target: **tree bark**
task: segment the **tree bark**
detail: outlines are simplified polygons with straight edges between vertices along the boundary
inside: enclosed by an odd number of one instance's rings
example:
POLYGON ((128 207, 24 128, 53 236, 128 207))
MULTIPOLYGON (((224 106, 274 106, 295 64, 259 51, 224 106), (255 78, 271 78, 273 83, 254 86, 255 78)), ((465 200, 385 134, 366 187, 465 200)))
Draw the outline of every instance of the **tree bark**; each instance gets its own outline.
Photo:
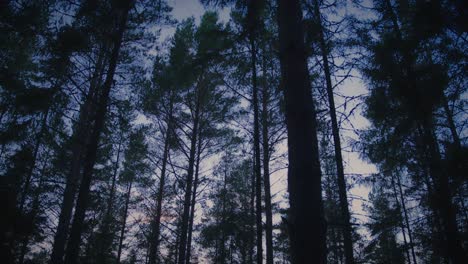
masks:
POLYGON ((98 145, 101 134, 104 126, 105 118, 107 111, 109 96, 113 83, 113 79, 117 64, 123 37, 127 22, 128 14, 132 4, 133 0, 127 0, 127 6, 121 10, 121 16, 114 41, 114 45, 109 62, 109 66, 106 78, 102 88, 102 93, 100 94, 92 131, 92 135, 85 155, 82 178, 75 212, 65 259, 65 264, 74 264, 78 262, 79 250, 80 246, 82 229, 88 202, 93 171, 96 160, 98 145))
POLYGON ((310 85, 303 31, 301 4, 299 0, 279 0, 278 9, 278 15, 280 50, 280 57, 282 80, 285 96, 285 107, 288 136, 288 157, 289 161, 288 180, 288 187, 290 203, 290 208, 288 220, 291 244, 292 263, 296 264, 303 263, 309 263, 312 256, 315 263, 320 264, 326 263, 326 227, 321 192, 321 174, 318 151, 315 110, 310 85))

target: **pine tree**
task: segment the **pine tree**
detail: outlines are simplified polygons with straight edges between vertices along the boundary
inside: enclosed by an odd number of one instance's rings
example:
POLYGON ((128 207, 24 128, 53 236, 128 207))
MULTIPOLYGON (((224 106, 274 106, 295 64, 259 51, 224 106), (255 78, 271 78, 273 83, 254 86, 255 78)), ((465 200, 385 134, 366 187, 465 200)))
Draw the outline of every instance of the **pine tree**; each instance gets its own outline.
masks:
POLYGON ((309 256, 313 255, 316 263, 326 263, 326 227, 324 219, 321 189, 321 175, 318 151, 315 111, 312 97, 303 38, 301 6, 299 1, 284 1, 280 0, 278 4, 278 19, 282 81, 284 87, 286 120, 288 133, 288 157, 289 161, 288 178, 288 187, 290 203, 288 222, 290 231, 292 259, 293 263, 306 263, 309 256))
POLYGON ((440 22, 441 15, 440 8, 433 3, 409 3, 405 6, 400 6, 397 12, 390 1, 376 1, 375 5, 382 19, 377 31, 379 38, 368 47, 372 57, 364 68, 363 72, 373 88, 367 102, 367 116, 378 129, 387 131, 391 145, 411 139, 417 146, 415 151, 419 157, 418 164, 428 173, 432 183, 428 188, 434 188, 431 199, 433 208, 438 211, 447 244, 444 254, 455 263, 463 263, 466 258, 466 254, 462 248, 457 225, 456 212, 450 189, 450 177, 444 167, 437 136, 434 113, 440 105, 447 82, 447 73, 441 65, 427 59, 427 52, 421 52, 424 41, 436 38, 442 28, 440 22), (430 21, 420 15, 425 11, 429 11, 430 21))
POLYGON ((368 208, 370 215, 370 221, 368 225, 373 239, 365 250, 370 253, 367 260, 371 263, 405 263, 403 250, 396 240, 396 230, 399 224, 402 220, 401 215, 399 211, 399 207, 393 206, 387 198, 382 186, 376 186, 368 197, 373 206, 368 208))

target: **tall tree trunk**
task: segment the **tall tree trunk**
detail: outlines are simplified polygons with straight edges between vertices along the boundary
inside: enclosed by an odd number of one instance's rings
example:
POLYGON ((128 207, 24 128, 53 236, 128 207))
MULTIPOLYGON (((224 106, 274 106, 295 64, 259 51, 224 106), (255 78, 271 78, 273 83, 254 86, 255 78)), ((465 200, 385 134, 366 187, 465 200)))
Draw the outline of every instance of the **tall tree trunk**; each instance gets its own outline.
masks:
POLYGON ((416 255, 415 256, 414 245, 413 240, 411 227, 409 222, 409 218, 408 214, 404 197, 404 195, 401 182, 400 175, 397 175, 396 177, 401 201, 403 212, 407 230, 408 230, 408 235, 410 247, 411 252, 414 264, 417 264, 416 255))
POLYGON ((75 264, 78 260, 82 229, 88 202, 93 171, 96 160, 98 145, 105 121, 105 118, 107 111, 109 96, 113 83, 113 79, 117 64, 123 37, 125 30, 129 11, 132 5, 133 0, 127 0, 126 7, 121 10, 121 15, 116 34, 114 36, 114 46, 111 55, 106 79, 102 87, 102 93, 100 94, 92 131, 92 135, 85 155, 82 179, 78 196, 76 209, 75 212, 65 259, 65 264, 75 264))
POLYGON ((249 248, 249 262, 247 263, 253 263, 254 261, 254 255, 255 233, 255 226, 256 222, 255 211, 255 196, 256 198, 255 191, 256 182, 255 173, 255 154, 253 151, 252 162, 252 168, 251 181, 250 214, 250 229, 249 243, 250 241, 249 248))
POLYGON ((128 216, 128 209, 131 196, 132 183, 134 183, 131 180, 130 182, 127 189, 126 199, 123 213, 122 220, 122 224, 120 232, 119 239, 118 249, 116 263, 119 264, 120 264, 121 255, 123 247, 123 242, 125 233, 127 214, 128 216))
MULTIPOLYGON (((35 193, 30 212, 29 213, 29 218, 31 222, 34 226, 34 222, 39 212, 40 204, 40 195, 42 192, 42 190, 44 182, 45 172, 47 164, 47 162, 44 162, 43 166, 42 166, 40 174, 39 181, 36 192, 35 193)), ((24 263, 24 259, 26 255, 31 236, 33 232, 34 231, 29 231, 24 237, 21 242, 21 246, 19 258, 18 262, 19 264, 23 264, 24 263)), ((47 153, 47 158, 45 159, 48 159, 49 153, 47 153)))
POLYGON ((159 245, 160 230, 162 207, 163 200, 164 196, 164 192, 166 175, 166 168, 169 155, 170 147, 169 145, 170 143, 172 133, 173 113, 173 104, 172 99, 169 106, 169 114, 167 124, 166 132, 164 142, 164 146, 162 163, 160 179, 158 192, 156 200, 157 205, 156 209, 156 213, 152 232, 153 234, 152 241, 150 241, 150 245, 149 264, 159 263, 159 255, 158 251, 159 245))
MULTIPOLYGON (((442 161, 438 147, 437 139, 434 133, 433 117, 432 112, 427 114, 420 122, 421 129, 423 133, 423 140, 428 157, 427 164, 429 168, 429 172, 434 182, 436 200, 436 205, 440 215, 446 239, 445 250, 447 257, 455 264, 464 263, 468 262, 467 256, 462 246, 457 225, 455 209, 452 200, 452 196, 450 190, 449 178, 447 174, 443 169, 442 161)), ((385 3, 387 6, 393 25, 394 32, 400 42, 403 42, 403 37, 397 21, 397 17, 394 12, 390 0, 386 0, 385 3)), ((408 82, 410 86, 409 89, 413 88, 412 79, 414 71, 411 66, 408 53, 403 53, 403 66, 406 70, 409 77, 408 82)))
POLYGON ((291 246, 292 263, 296 264, 303 263, 309 263, 312 256, 315 263, 320 264, 326 263, 326 227, 321 192, 321 174, 318 151, 315 110, 310 85, 303 31, 301 4, 299 0, 278 0, 278 15, 280 50, 280 57, 282 80, 285 96, 285 107, 288 136, 288 157, 289 161, 288 180, 288 187, 290 203, 290 209, 288 218, 291 246))
POLYGON ((192 186, 193 184, 194 168, 196 152, 196 147, 198 132, 199 123, 200 107, 200 89, 198 95, 196 106, 192 132, 189 158, 189 162, 185 192, 183 212, 181 225, 180 232, 180 237, 178 253, 178 257, 177 264, 185 264, 186 260, 187 238, 188 227, 192 186))
POLYGON ((468 261, 466 254, 462 246, 457 224, 455 208, 452 201, 450 187, 449 178, 447 174, 443 169, 440 153, 438 149, 437 142, 434 134, 432 122, 432 116, 428 116, 423 122, 422 127, 424 135, 424 143, 427 148, 429 172, 435 184, 436 205, 439 210, 440 215, 446 239, 445 248, 446 254, 453 264, 458 264, 467 263, 468 261))
POLYGON ((273 227, 272 218, 271 193, 269 164, 270 158, 269 136, 268 131, 269 126, 268 113, 268 104, 269 96, 267 84, 267 80, 266 59, 265 55, 263 55, 262 70, 264 75, 263 81, 262 98, 262 137, 263 159, 264 190, 265 192, 265 208, 266 222, 265 226, 266 248, 266 264, 273 264, 274 260, 273 255, 273 235, 272 231, 273 227))
POLYGON ((256 215, 257 253, 257 263, 260 264, 263 262, 262 235, 262 197, 261 164, 260 141, 259 118, 259 111, 257 78, 256 59, 256 51, 255 42, 253 34, 251 34, 250 39, 251 59, 252 81, 252 88, 253 92, 252 105, 254 112, 254 133, 253 138, 255 161, 254 169, 256 180, 256 215))
POLYGON ((199 181, 199 168, 200 162, 201 148, 201 144, 202 144, 200 135, 199 134, 198 141, 197 158, 195 166, 195 174, 194 185, 192 194, 191 205, 191 209, 189 223, 188 234, 187 247, 187 251, 186 264, 190 264, 191 253, 191 249, 193 226, 195 210, 196 200, 197 189, 199 181))
POLYGON ((174 258, 174 262, 172 263, 178 263, 179 252, 180 238, 179 231, 180 227, 176 228, 178 229, 176 233, 175 250, 174 258))
POLYGON ((254 172, 256 180, 255 182, 256 206, 256 240, 257 256, 256 254, 257 264, 263 263, 263 245, 262 234, 263 230, 262 221, 262 187, 261 164, 260 142, 259 113, 258 87, 257 82, 257 57, 256 38, 258 38, 259 29, 261 21, 261 12, 264 4, 262 0, 249 0, 247 3, 247 31, 250 44, 250 53, 252 76, 252 105, 254 113, 254 131, 253 135, 254 155, 254 172))
POLYGON ((50 264, 59 264, 63 263, 63 259, 65 252, 65 247, 72 215, 77 188, 79 183, 83 157, 84 152, 89 140, 90 133, 89 132, 90 117, 94 111, 94 102, 96 99, 96 94, 104 68, 104 49, 99 53, 95 71, 93 75, 88 93, 86 96, 84 104, 80 108, 80 112, 77 125, 73 133, 72 140, 70 171, 67 177, 60 212, 58 223, 53 243, 50 264))
MULTIPOLYGON (((430 178, 429 171, 427 164, 422 164, 422 173, 423 177, 427 190, 427 195, 429 203, 429 207, 431 211, 431 215, 428 216, 428 225, 431 231, 432 263, 441 263, 441 258, 443 261, 443 263, 448 264, 448 259, 447 255, 443 250, 443 232, 438 210, 434 203, 435 198, 433 185, 430 178)), ((419 142, 418 147, 420 149, 424 148, 423 141, 423 137, 424 133, 420 127, 418 127, 418 138, 415 142, 419 142)), ((427 159, 424 151, 420 151, 418 159, 421 160, 427 159)))
POLYGON ((121 141, 119 141, 118 145, 116 161, 114 168, 111 186, 109 197, 107 203, 107 208, 104 216, 101 237, 98 245, 99 245, 100 249, 98 253, 99 255, 99 263, 103 264, 107 262, 106 258, 110 248, 112 244, 113 236, 111 233, 110 227, 112 220, 113 205, 115 193, 116 183, 118 173, 120 157, 121 147, 121 141))
POLYGON ((22 192, 21 197, 21 199, 19 207, 19 212, 23 213, 25 203, 29 190, 34 171, 35 168, 40 147, 42 143, 42 138, 43 136, 46 131, 47 123, 48 116, 50 111, 50 106, 48 106, 46 110, 44 112, 43 117, 41 121, 41 128, 36 138, 36 141, 34 147, 33 154, 33 158, 28 166, 28 169, 25 181, 25 185, 22 192))
POLYGON ((324 32, 318 0, 313 0, 314 15, 318 25, 319 42, 322 56, 324 71, 326 82, 326 87, 330 113, 334 146, 335 159, 337 171, 337 180, 340 203, 340 206, 344 229, 343 231, 345 258, 346 264, 354 264, 355 260, 354 260, 351 221, 347 196, 347 190, 343 164, 343 160, 341 150, 341 144, 339 128, 336 113, 331 75, 328 58, 329 54, 327 45, 326 45, 324 32))
MULTIPOLYGON (((227 174, 226 167, 224 171, 223 189, 222 206, 221 221, 220 226, 224 227, 226 222, 226 204, 227 184, 227 174)), ((221 228, 220 251, 219 263, 226 263, 226 233, 224 229, 225 228, 221 228)))
POLYGON ((453 140, 456 147, 459 148, 461 147, 461 144, 459 136, 456 129, 455 123, 453 119, 453 114, 449 107, 446 96, 444 94, 442 97, 442 102, 445 113, 447 117, 447 122, 452 135, 453 140))
MULTIPOLYGON (((409 247, 406 234, 405 226, 402 220, 400 223, 400 227, 402 232, 403 240, 405 251, 406 257, 408 261, 409 264, 411 264, 411 259, 409 249, 409 247)), ((394 177, 393 173, 391 176, 391 182, 393 190, 393 194, 395 199, 395 201, 399 208, 401 208, 403 203, 403 199, 400 204, 400 202, 398 198, 398 194, 394 177)))

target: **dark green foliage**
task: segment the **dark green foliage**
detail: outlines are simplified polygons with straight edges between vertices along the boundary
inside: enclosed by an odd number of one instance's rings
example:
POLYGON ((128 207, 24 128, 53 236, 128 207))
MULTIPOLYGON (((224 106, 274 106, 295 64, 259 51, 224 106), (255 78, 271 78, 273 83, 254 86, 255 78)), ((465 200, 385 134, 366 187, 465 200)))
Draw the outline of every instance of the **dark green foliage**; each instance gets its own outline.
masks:
POLYGON ((249 244, 252 227, 250 219, 250 213, 249 202, 251 189, 250 182, 251 164, 247 161, 237 160, 235 156, 230 155, 223 158, 216 171, 217 179, 212 188, 210 194, 213 204, 204 219, 201 232, 201 245, 210 250, 209 256, 213 263, 246 263, 249 249, 254 245, 249 244))
POLYGON ((365 249, 366 257, 366 262, 370 263, 381 264, 387 263, 396 264, 401 264, 405 263, 404 252, 401 246, 397 242, 397 229, 401 220, 401 213, 398 207, 389 202, 388 195, 381 187, 374 187, 372 191, 369 195, 369 201, 371 202, 371 206, 366 209, 370 214, 370 219, 368 226, 372 239, 365 249))
POLYGON ((5 203, 0 226, 0 252, 3 263, 177 264, 206 263, 285 263, 465 264, 467 243, 467 191, 466 102, 467 84, 466 5, 463 1, 433 0, 318 1, 202 0, 208 11, 186 18, 190 1, 116 0, 59 0, 43 1, 9 0, 0 3, 0 193, 5 203), (359 151, 362 158, 376 166, 380 173, 364 176, 355 174, 354 156, 348 152, 359 151), (363 81, 369 92, 363 96, 355 94, 356 76, 363 81), (363 126, 361 115, 371 123, 363 126), (344 212, 349 201, 349 218, 344 212), (362 202, 364 211, 355 206, 362 202))

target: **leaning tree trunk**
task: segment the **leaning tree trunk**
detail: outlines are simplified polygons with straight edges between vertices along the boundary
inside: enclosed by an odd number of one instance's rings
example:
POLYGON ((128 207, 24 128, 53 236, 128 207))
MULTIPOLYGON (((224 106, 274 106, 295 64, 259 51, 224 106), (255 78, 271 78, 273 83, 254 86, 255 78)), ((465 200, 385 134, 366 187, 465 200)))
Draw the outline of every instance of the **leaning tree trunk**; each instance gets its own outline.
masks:
POLYGON ((404 218, 408 232, 408 236, 413 262, 413 263, 417 264, 416 255, 414 250, 414 246, 412 232, 409 220, 408 212, 406 206, 406 204, 403 191, 401 182, 400 175, 397 175, 397 183, 399 191, 400 198, 402 206, 404 218))
POLYGON ((85 147, 89 140, 89 131, 90 117, 94 111, 94 102, 96 99, 96 90, 99 85, 102 74, 104 61, 104 48, 98 56, 98 60, 96 64, 96 68, 92 78, 90 87, 84 103, 81 107, 77 126, 73 134, 72 139, 71 158, 70 171, 67 177, 60 212, 58 223, 53 243, 50 264, 59 264, 63 263, 63 259, 65 252, 65 247, 68 235, 77 188, 80 180, 80 173, 85 147))
POLYGON ((278 13, 281 70, 285 96, 285 107, 288 136, 288 157, 289 161, 288 180, 288 187, 290 203, 290 210, 288 220, 291 244, 292 263, 310 263, 311 256, 316 264, 326 263, 326 227, 321 192, 321 175, 318 151, 315 110, 311 92, 303 32, 301 4, 299 0, 279 0, 278 13))
MULTIPOLYGON (((36 137, 35 142, 32 159, 28 167, 28 170, 26 175, 25 184, 22 192, 21 199, 19 207, 19 211, 23 212, 24 207, 27 194, 28 194, 31 182, 36 165, 40 148, 42 144, 42 140, 47 131, 48 127, 47 122, 52 109, 53 103, 55 96, 63 83, 63 81, 57 80, 51 89, 50 94, 51 99, 49 103, 45 109, 44 109, 42 118, 40 126, 40 130, 36 137)), ((97 71, 93 74, 96 75, 97 71)))
POLYGON ((352 234, 351 220, 347 196, 347 190, 343 164, 343 160, 341 150, 341 143, 333 92, 333 88, 331 78, 331 73, 328 58, 329 55, 327 46, 325 41, 324 30, 321 18, 318 1, 314 0, 313 6, 315 18, 319 28, 318 32, 321 52, 323 61, 324 72, 326 81, 326 87, 330 113, 334 145, 335 159, 337 171, 337 180, 340 204, 341 213, 343 221, 343 226, 344 228, 343 233, 345 257, 345 263, 348 264, 354 264, 354 261, 352 234))
POLYGON ((114 47, 111 54, 107 76, 102 88, 102 93, 100 94, 91 137, 85 156, 83 170, 82 179, 78 196, 77 203, 68 246, 65 259, 65 264, 74 264, 78 262, 78 258, 81 239, 82 228, 84 223, 85 215, 89 198, 90 188, 92 178, 93 170, 96 160, 99 140, 105 123, 105 118, 107 111, 109 96, 113 83, 113 79, 117 64, 123 37, 127 22, 128 14, 132 4, 132 0, 127 0, 127 6, 122 11, 121 17, 115 37, 114 47))
MULTIPOLYGON (((31 222, 35 223, 34 222, 39 213, 40 205, 41 201, 40 200, 40 196, 42 192, 43 187, 46 174, 45 169, 46 171, 47 162, 44 162, 40 172, 39 182, 32 203, 31 210, 28 215, 31 222)), ((24 259, 26 255, 32 234, 33 234, 33 230, 30 230, 24 237, 21 242, 20 254, 19 257, 18 264, 22 264, 24 263, 24 259)), ((46 153, 47 157, 48 160, 49 154, 50 153, 46 153)))
MULTIPOLYGON (((406 233, 405 226, 403 222, 404 221, 399 221, 400 227, 402 232, 403 242, 403 243, 405 250, 406 257, 409 264, 411 264, 411 260, 408 243, 406 233)), ((393 190, 393 193, 395 201, 398 206, 398 208, 402 207, 403 201, 402 199, 401 204, 398 198, 398 194, 394 178, 393 173, 391 176, 391 182, 393 190)))
POLYGON ((19 207, 19 212, 24 213, 24 207, 27 195, 28 195, 31 182, 33 176, 37 161, 39 150, 42 144, 42 140, 43 136, 46 132, 47 126, 47 121, 50 111, 50 107, 49 105, 45 111, 44 111, 42 120, 41 121, 41 127, 40 131, 37 135, 36 140, 34 147, 32 160, 28 166, 28 170, 26 175, 25 184, 21 195, 21 199, 19 207))

